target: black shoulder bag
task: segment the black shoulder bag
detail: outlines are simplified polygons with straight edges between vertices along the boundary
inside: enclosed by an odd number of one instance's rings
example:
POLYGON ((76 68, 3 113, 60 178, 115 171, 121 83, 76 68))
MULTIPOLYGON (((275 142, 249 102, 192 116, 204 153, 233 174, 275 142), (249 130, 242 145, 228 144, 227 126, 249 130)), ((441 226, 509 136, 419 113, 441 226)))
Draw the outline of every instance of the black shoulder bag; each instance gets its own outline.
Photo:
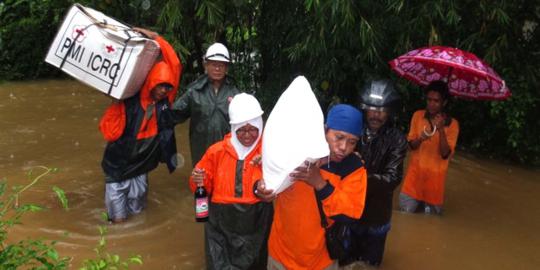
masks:
POLYGON ((326 219, 326 216, 322 208, 322 204, 320 200, 316 196, 316 199, 321 220, 321 226, 325 229, 325 233, 326 245, 328 251, 331 259, 336 260, 342 260, 347 258, 350 251, 351 245, 351 234, 350 227, 346 224, 337 221, 332 224, 332 226, 328 227, 328 223, 326 219))

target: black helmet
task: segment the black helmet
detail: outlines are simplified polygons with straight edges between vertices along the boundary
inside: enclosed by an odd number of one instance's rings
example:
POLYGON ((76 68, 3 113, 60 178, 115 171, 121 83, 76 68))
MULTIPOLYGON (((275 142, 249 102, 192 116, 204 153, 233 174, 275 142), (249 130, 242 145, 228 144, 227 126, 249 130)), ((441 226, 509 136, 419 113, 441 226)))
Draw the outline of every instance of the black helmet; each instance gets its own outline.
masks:
POLYGON ((360 98, 361 109, 366 109, 386 111, 398 105, 400 98, 393 84, 390 80, 385 79, 383 80, 373 80, 369 81, 363 86, 360 98))

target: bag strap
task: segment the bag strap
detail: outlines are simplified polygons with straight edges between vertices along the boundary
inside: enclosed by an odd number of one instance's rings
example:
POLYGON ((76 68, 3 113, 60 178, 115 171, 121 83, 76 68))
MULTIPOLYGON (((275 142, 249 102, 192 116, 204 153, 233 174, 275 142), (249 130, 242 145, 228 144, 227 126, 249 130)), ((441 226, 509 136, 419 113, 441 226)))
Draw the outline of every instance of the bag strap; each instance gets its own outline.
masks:
POLYGON ((326 229, 328 225, 328 223, 326 217, 326 216, 323 210, 322 203, 317 197, 316 192, 318 192, 314 189, 313 188, 315 196, 315 197, 317 204, 321 220, 321 226, 326 229))

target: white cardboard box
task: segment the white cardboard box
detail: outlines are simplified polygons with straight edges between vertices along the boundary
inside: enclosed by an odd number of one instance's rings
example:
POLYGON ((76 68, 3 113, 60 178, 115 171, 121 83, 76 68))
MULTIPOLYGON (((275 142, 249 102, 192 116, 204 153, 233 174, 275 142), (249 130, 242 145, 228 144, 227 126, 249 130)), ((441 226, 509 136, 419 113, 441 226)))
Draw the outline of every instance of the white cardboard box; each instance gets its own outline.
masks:
POLYGON ((100 91, 117 99, 124 99, 134 95, 139 91, 160 52, 159 43, 145 37, 138 32, 132 31, 130 27, 111 18, 98 11, 80 5, 75 3, 70 9, 49 49, 45 61, 61 69, 68 74, 88 85, 100 91))

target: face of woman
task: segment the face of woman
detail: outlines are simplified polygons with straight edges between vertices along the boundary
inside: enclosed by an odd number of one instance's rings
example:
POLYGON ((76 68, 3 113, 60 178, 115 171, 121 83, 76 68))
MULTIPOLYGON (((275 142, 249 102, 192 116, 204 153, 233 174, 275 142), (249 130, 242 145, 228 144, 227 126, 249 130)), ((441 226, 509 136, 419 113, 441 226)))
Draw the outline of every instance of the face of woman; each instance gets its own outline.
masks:
POLYGON ((249 124, 247 124, 242 127, 236 130, 236 135, 238 139, 238 140, 243 146, 248 147, 252 146, 255 142, 259 135, 259 131, 258 128, 253 126, 249 124))

